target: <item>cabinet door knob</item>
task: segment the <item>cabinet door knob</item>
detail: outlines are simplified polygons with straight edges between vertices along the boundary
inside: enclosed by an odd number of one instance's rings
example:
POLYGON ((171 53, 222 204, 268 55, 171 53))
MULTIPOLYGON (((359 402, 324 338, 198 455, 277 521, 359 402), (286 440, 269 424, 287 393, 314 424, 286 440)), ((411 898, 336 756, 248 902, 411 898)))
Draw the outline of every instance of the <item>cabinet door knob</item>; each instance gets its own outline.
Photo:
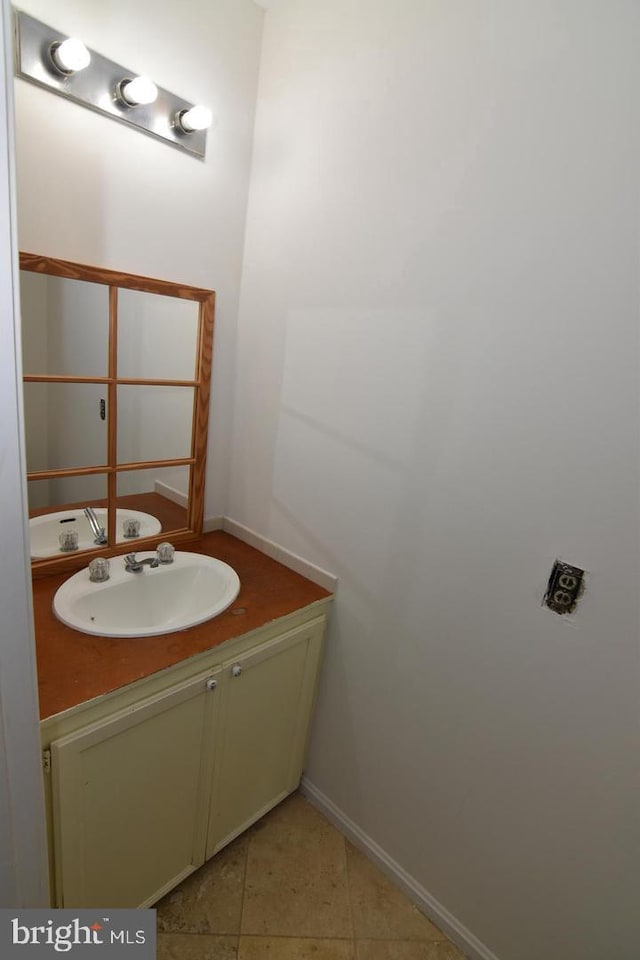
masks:
POLYGON ((242 668, 240 664, 234 664, 231 668, 231 674, 233 677, 237 677, 241 675, 242 671, 242 668))
POLYGON ((213 691, 217 686, 217 680, 213 677, 211 677, 206 680, 205 685, 208 690, 213 691))

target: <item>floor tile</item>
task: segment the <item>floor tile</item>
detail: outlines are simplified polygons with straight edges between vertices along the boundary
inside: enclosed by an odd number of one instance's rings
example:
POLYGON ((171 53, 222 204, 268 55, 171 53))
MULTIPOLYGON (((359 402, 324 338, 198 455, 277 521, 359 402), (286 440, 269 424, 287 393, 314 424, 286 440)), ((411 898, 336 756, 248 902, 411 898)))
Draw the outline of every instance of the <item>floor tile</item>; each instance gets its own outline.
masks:
POLYGON ((349 886, 355 936, 360 939, 413 940, 445 940, 444 935, 413 904, 404 893, 394 886, 383 873, 351 844, 347 841, 346 846, 349 886))
POLYGON ((222 937, 206 935, 159 933, 157 941, 157 960, 237 960, 237 937, 222 937))
POLYGON ((252 937, 241 936, 239 945, 238 960, 354 960, 353 942, 349 940, 323 939, 315 939, 252 937))
POLYGON ((427 942, 423 941, 407 941, 361 940, 356 942, 356 960, 465 960, 464 955, 452 944, 448 941, 427 942))
POLYGON ((294 795, 265 817, 249 834, 245 891, 241 928, 242 935, 277 936, 299 938, 351 938, 352 932, 346 874, 345 844, 343 836, 301 796, 294 795))
POLYGON ((385 875, 352 845, 302 796, 295 793, 158 903, 158 960, 465 960, 463 956, 385 875))
POLYGON ((235 935, 239 934, 248 837, 244 835, 221 851, 157 904, 157 929, 163 932, 198 934, 235 935))
POLYGON ((339 833, 329 822, 326 817, 301 794, 296 791, 275 807, 251 828, 252 834, 265 829, 272 831, 277 828, 286 831, 290 829, 296 831, 301 829, 305 831, 319 830, 325 833, 339 833))

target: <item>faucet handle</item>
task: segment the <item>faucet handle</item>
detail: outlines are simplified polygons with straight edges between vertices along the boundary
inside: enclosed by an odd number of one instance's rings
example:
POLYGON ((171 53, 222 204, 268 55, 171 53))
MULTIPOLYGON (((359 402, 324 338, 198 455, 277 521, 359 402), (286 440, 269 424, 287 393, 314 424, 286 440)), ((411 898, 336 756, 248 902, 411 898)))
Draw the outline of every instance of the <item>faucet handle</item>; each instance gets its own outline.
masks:
POLYGON ((174 557, 175 549, 173 545, 167 542, 162 542, 157 547, 157 559, 160 564, 169 564, 174 562, 174 557))
POLYGON ((90 582, 102 582, 109 579, 109 559, 102 557, 95 557, 88 565, 90 582))

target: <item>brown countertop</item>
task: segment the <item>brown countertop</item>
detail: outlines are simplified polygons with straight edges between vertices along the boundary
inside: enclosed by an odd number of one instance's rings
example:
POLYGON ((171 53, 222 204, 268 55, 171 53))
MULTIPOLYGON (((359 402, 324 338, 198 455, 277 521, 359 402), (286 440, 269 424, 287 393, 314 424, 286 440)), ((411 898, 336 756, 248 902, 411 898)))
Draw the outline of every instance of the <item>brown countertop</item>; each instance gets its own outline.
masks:
POLYGON ((77 632, 58 621, 52 610, 53 595, 70 574, 57 575, 33 581, 33 589, 40 715, 43 719, 142 678, 243 634, 332 595, 327 591, 230 535, 222 531, 206 534, 198 541, 185 545, 184 549, 217 557, 235 568, 241 582, 239 595, 230 608, 212 620, 185 630, 161 636, 133 638, 98 637, 77 632))

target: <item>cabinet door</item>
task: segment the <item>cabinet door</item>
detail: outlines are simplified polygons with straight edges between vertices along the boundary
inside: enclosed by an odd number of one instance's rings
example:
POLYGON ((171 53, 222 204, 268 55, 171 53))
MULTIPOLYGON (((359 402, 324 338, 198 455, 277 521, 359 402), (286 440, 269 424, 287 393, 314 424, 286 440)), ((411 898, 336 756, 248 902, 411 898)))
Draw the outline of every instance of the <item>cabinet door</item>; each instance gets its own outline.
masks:
POLYGON ((211 765, 201 761, 212 749, 210 741, 215 721, 214 675, 211 671, 51 744, 54 832, 58 907, 137 907, 149 905, 198 867, 204 860, 211 765))
POLYGON ((213 778, 206 857, 212 855, 297 787, 300 779, 323 635, 324 617, 287 633, 223 665, 220 689, 220 712, 215 744, 213 778))

